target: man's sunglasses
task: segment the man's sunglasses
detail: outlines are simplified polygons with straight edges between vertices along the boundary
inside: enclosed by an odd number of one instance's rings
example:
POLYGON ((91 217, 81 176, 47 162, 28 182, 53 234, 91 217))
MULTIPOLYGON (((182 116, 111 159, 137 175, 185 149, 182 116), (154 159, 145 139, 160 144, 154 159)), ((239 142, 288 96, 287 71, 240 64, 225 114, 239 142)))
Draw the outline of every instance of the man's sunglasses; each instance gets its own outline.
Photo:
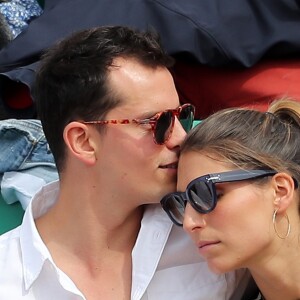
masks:
POLYGON ((190 131, 193 125, 194 118, 195 112, 195 107, 191 104, 185 104, 175 109, 171 109, 160 112, 156 114, 152 117, 147 119, 136 119, 108 120, 86 121, 82 122, 85 124, 96 124, 100 125, 113 124, 133 124, 131 123, 142 125, 147 124, 151 125, 151 128, 153 132, 154 143, 161 145, 167 142, 170 138, 172 134, 175 122, 175 117, 177 117, 182 126, 186 132, 190 131))
MULTIPOLYGON (((233 182, 261 178, 274 175, 278 172, 271 170, 235 170, 233 171, 205 175, 195 179, 189 183, 185 192, 175 192, 164 196, 160 202, 163 208, 166 212, 173 223, 179 226, 183 226, 184 213, 187 202, 189 202, 193 208, 199 213, 206 214, 214 210, 217 204, 217 197, 216 184, 218 183, 233 182)), ((295 185, 297 188, 297 182, 295 180, 295 185)))

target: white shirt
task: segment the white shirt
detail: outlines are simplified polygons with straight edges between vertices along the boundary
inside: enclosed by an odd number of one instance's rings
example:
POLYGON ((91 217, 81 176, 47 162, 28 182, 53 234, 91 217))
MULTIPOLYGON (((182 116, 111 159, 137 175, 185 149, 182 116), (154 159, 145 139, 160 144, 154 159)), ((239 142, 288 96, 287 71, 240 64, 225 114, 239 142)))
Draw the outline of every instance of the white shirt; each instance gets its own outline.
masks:
MULTIPOLYGON (((133 266, 131 300, 208 300, 229 299, 238 284, 242 293, 249 276, 243 269, 237 273, 232 273, 221 275, 217 275, 210 272, 206 264, 197 253, 196 248, 181 228, 174 226, 162 210, 159 205, 150 205, 145 211, 140 230, 132 255, 133 266)), ((29 204, 24 216, 23 223, 18 227, 0 237, 0 300, 17 300, 21 299, 32 300, 79 300, 86 299, 67 275, 56 266, 47 248, 40 237, 35 225, 34 219, 42 215, 56 202, 59 190, 58 183, 54 182, 47 185, 40 190, 29 204)), ((231 299, 240 299, 238 296, 231 299)))

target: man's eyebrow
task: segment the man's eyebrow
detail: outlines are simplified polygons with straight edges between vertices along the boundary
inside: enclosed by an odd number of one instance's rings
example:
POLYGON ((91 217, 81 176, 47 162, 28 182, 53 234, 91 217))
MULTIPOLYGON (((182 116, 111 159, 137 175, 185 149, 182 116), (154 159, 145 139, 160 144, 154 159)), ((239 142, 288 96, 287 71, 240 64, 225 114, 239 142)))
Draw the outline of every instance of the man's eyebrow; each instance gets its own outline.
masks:
POLYGON ((158 111, 149 111, 147 112, 142 113, 138 118, 135 119, 139 119, 141 120, 145 119, 149 119, 153 117, 155 115, 161 111, 157 112, 158 111))
POLYGON ((163 112, 169 110, 174 110, 178 109, 179 106, 177 106, 177 107, 173 109, 171 108, 163 110, 157 111, 152 111, 152 112, 150 111, 142 113, 139 118, 135 118, 141 120, 145 119, 149 119, 153 117, 157 114, 161 112, 163 112))

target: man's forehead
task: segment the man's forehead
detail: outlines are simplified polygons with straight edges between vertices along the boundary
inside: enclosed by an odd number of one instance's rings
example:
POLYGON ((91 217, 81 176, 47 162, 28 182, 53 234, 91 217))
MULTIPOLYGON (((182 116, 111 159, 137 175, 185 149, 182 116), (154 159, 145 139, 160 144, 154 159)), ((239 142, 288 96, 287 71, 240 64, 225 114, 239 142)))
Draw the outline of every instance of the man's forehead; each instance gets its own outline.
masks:
POLYGON ((155 73, 156 71, 164 69, 167 70, 166 68, 162 67, 158 67, 154 68, 143 64, 138 60, 133 58, 126 58, 120 57, 113 60, 111 67, 109 67, 109 76, 112 81, 115 80, 121 85, 120 79, 127 81, 130 81, 134 83, 138 83, 144 80, 149 80, 149 75, 155 73))
POLYGON ((117 97, 121 99, 120 106, 114 109, 115 112, 122 111, 126 115, 142 119, 149 118, 161 111, 168 109, 174 109, 178 107, 179 101, 171 73, 164 67, 153 68, 142 64, 137 60, 133 58, 125 58, 121 57, 114 60, 113 64, 114 66, 110 68, 110 73, 108 79, 108 84, 111 91, 117 97))

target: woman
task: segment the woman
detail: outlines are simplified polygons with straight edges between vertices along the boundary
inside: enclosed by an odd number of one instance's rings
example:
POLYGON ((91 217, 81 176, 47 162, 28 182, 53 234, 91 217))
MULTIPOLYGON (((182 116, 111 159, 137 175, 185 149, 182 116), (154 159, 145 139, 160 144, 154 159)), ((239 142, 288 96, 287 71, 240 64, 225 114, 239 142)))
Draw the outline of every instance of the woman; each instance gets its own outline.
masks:
POLYGON ((178 170, 178 192, 167 195, 161 201, 163 207, 175 224, 183 226, 195 243, 200 253, 207 261, 209 266, 214 272, 221 273, 244 267, 248 268, 261 292, 260 299, 277 300, 293 300, 300 299, 300 264, 299 195, 298 182, 300 182, 300 104, 291 100, 283 99, 273 103, 267 113, 244 109, 226 109, 213 114, 191 131, 183 145, 178 170))

